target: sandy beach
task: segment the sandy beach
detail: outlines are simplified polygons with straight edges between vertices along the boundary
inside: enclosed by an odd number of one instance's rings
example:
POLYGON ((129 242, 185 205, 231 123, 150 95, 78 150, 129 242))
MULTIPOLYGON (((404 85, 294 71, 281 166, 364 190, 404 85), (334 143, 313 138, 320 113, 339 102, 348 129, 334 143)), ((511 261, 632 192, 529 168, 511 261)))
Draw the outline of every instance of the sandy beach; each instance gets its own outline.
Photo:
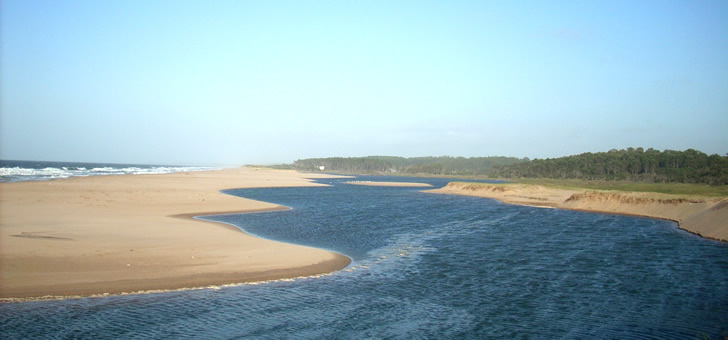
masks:
POLYGON ((426 191, 432 193, 465 195, 498 199, 506 203, 533 206, 586 211, 641 216, 675 221, 680 228, 703 237, 728 242, 728 199, 724 197, 719 198, 711 197, 675 195, 648 193, 547 188, 542 186, 519 184, 499 184, 461 183, 453 182, 440 189, 426 191))
POLYGON ((347 181, 346 184, 358 185, 367 186, 373 186, 396 187, 431 187, 431 185, 426 183, 408 182, 397 182, 375 181, 347 181))
POLYGON ((237 168, 224 170, 153 175, 94 176, 49 181, 0 183, 0 299, 98 295, 190 288, 317 275, 342 269, 350 263, 349 257, 324 250, 261 239, 247 234, 229 225, 193 219, 194 216, 222 213, 286 209, 274 204, 246 199, 223 194, 220 190, 236 188, 308 186, 320 186, 308 179, 336 176, 257 168, 237 168))

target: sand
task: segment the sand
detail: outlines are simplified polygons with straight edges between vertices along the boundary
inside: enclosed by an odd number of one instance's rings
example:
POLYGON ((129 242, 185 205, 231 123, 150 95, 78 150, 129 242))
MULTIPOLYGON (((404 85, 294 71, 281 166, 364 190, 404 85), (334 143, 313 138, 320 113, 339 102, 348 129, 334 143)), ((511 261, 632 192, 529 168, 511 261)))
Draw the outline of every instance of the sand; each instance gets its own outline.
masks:
POLYGON ((223 194, 220 190, 234 188, 316 186, 309 178, 323 178, 336 176, 257 168, 237 168, 215 171, 146 175, 77 177, 61 180, 11 183, 0 183, 0 299, 81 296, 127 293, 154 290, 170 290, 309 276, 333 272, 351 263, 348 257, 325 250, 266 240, 251 236, 230 225, 192 219, 193 216, 224 212, 235 212, 286 209, 277 205, 223 194))
POLYGON ((512 204, 555 208, 650 217, 675 221, 680 228, 703 237, 728 242, 728 198, 674 195, 651 193, 565 189, 549 188, 536 185, 512 184, 499 184, 495 185, 464 183, 450 183, 441 189, 426 191, 433 193, 465 195, 492 198, 512 204))
POLYGON ((367 186, 372 186, 395 187, 432 187, 432 185, 426 183, 406 182, 397 182, 375 181, 347 181, 346 184, 358 185, 367 186))

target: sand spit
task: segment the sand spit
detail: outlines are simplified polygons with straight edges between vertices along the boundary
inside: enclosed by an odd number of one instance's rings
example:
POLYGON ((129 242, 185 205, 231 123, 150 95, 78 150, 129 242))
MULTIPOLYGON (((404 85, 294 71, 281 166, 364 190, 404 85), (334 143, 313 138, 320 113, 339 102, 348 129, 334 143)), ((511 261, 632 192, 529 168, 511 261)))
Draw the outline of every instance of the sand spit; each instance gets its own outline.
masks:
POLYGON ((367 186, 373 186, 396 187, 432 187, 432 185, 426 183, 406 182, 397 182, 375 181, 348 181, 344 184, 360 185, 367 186))
POLYGON ((29 298, 47 296, 86 296, 156 290, 169 290, 281 279, 322 274, 342 269, 350 263, 349 257, 324 250, 256 238, 228 225, 193 219, 194 215, 284 209, 278 205, 222 194, 221 190, 234 188, 316 186, 309 178, 330 178, 336 176, 257 168, 236 168, 226 170, 152 175, 136 175, 81 177, 50 181, 0 183, 0 299, 29 298))
POLYGON ((696 196, 689 196, 648 193, 548 188, 536 185, 514 184, 501 184, 463 183, 453 182, 440 189, 426 191, 432 193, 453 194, 493 198, 506 203, 606 213, 623 214, 665 219, 677 222, 680 228, 703 237, 728 242, 728 199, 724 197, 720 198, 696 196))

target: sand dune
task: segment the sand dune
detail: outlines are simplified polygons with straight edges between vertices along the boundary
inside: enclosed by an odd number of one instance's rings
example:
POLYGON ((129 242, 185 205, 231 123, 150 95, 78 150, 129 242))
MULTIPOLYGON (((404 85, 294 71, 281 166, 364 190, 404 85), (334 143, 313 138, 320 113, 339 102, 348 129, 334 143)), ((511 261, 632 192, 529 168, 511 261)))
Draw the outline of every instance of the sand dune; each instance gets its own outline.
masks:
POLYGON ((672 195, 653 193, 620 192, 612 191, 572 190, 551 188, 535 185, 513 184, 499 184, 495 185, 464 183, 449 183, 445 188, 427 191, 433 193, 454 194, 493 198, 507 203, 524 205, 620 214, 643 216, 671 220, 677 222, 680 228, 707 238, 724 241, 728 241, 728 199, 722 198, 672 195))
POLYGON ((221 194, 220 190, 234 188, 299 186, 318 186, 308 178, 334 177, 320 174, 307 174, 291 171, 251 168, 237 168, 216 171, 147 175, 79 177, 62 180, 0 184, 0 298, 18 298, 48 296, 72 296, 185 288, 305 276, 331 272, 345 267, 350 261, 348 257, 323 250, 260 239, 246 234, 231 226, 191 219, 192 216, 213 213, 281 209, 278 205, 221 194))
POLYGON ((347 181, 346 184, 358 185, 367 186, 372 186, 395 187, 431 187, 432 185, 426 183, 406 182, 398 182, 376 181, 347 181))

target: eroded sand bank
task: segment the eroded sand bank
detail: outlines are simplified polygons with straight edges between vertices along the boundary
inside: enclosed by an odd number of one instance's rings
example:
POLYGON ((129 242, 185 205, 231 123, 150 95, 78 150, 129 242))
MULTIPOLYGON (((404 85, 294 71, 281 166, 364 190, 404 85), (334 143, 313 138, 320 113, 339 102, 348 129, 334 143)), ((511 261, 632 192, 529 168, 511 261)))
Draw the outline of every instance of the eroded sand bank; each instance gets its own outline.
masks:
POLYGON ((671 220, 677 222, 680 228, 707 238, 724 241, 728 241, 728 198, 721 198, 630 192, 580 190, 572 190, 551 188, 535 185, 513 184, 501 184, 461 183, 453 182, 440 189, 426 191, 431 193, 454 194, 492 198, 508 203, 534 206, 642 216, 671 220))
POLYGON ((432 185, 426 183, 408 182, 398 182, 376 181, 348 181, 344 184, 360 185, 365 186, 372 186, 395 187, 432 187, 432 185))
POLYGON ((319 186, 308 179, 335 176, 256 168, 237 168, 216 171, 147 175, 79 177, 62 180, 12 183, 0 183, 0 298, 19 298, 49 296, 84 296, 98 294, 177 289, 315 275, 331 272, 347 266, 350 261, 348 257, 324 250, 261 239, 246 234, 231 226, 191 219, 195 216, 214 213, 282 209, 278 205, 222 194, 220 190, 236 188, 308 186, 319 186))

